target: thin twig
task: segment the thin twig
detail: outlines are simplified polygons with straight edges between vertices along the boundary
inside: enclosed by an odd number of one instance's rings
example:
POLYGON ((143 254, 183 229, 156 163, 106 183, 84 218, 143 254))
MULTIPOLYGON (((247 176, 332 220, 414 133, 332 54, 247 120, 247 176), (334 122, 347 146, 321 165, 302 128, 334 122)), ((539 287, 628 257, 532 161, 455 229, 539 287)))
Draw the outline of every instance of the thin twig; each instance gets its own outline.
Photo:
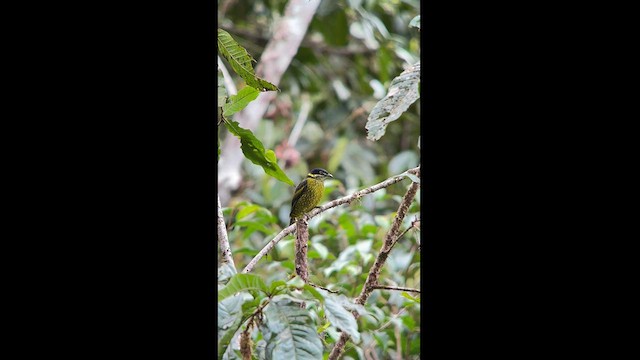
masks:
POLYGON ((221 205, 219 197, 217 199, 217 234, 223 263, 227 263, 235 269, 235 265, 233 259, 232 253, 229 244, 226 228, 225 222, 223 216, 221 205))
POLYGON ((331 290, 325 287, 311 283, 310 281, 308 284, 314 287, 319 288, 323 290, 327 291, 331 293, 339 293, 339 291, 333 290, 331 290))
MULTIPOLYGON (((384 243, 373 265, 370 270, 366 281, 359 296, 353 301, 357 304, 364 305, 370 294, 378 284, 378 279, 382 268, 391 250, 399 238, 399 229, 417 192, 419 184, 414 182, 410 186, 403 198, 401 202, 396 215, 389 231, 385 237, 384 243)), ((350 337, 346 332, 342 332, 341 336, 330 353, 328 360, 337 360, 341 355, 347 342, 350 337)), ((417 175, 419 178, 419 168, 417 168, 417 175)), ((358 317, 357 312, 354 312, 354 316, 358 317)))
POLYGON ((258 261, 268 253, 268 251, 272 249, 281 239, 290 234, 294 232, 296 224, 294 224, 289 226, 284 229, 279 233, 268 243, 265 246, 246 266, 241 273, 248 273, 253 270, 258 261))
POLYGON ((390 286, 380 285, 373 285, 372 288, 375 289, 383 289, 400 291, 411 292, 419 293, 422 292, 418 289, 409 288, 403 287, 390 286))
MULTIPOLYGON (((387 187, 403 180, 407 176, 403 175, 397 175, 382 182, 354 193, 332 201, 322 206, 313 209, 307 214, 307 218, 310 219, 327 210, 344 204, 348 204, 361 197, 387 187)), ((249 263, 242 271, 242 273, 247 273, 253 270, 258 261, 270 250, 274 247, 276 243, 286 236, 294 232, 296 226, 294 224, 285 228, 272 239, 249 263)), ((408 173, 417 174, 419 173, 419 167, 416 167, 407 171, 408 173)))

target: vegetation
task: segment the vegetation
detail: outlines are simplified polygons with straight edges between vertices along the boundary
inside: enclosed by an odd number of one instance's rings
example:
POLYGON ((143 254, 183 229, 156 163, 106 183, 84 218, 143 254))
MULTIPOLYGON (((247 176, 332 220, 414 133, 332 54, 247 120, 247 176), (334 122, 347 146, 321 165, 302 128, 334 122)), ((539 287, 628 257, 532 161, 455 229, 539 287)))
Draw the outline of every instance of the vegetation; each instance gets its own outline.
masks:
POLYGON ((218 359, 418 359, 420 354, 420 277, 419 228, 420 224, 419 115, 419 1, 332 1, 304 0, 246 1, 219 0, 218 53, 220 57, 218 76, 219 184, 218 240, 220 245, 218 277, 218 359), (288 226, 294 187, 315 167, 327 169, 335 178, 326 180, 322 206, 308 213, 308 221, 288 226), (294 19, 295 28, 284 27, 283 22, 294 19), (299 12, 291 11, 294 4, 305 8, 299 12), (303 265, 309 276, 296 271, 303 265))

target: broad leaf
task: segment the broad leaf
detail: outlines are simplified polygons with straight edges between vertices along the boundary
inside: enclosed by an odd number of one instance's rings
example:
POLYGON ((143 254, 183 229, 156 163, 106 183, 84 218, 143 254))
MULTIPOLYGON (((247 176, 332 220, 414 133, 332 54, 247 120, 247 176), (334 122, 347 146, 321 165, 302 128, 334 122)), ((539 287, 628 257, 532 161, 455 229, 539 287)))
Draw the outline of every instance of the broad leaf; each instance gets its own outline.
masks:
POLYGON ((357 344, 360 340, 360 335, 358 331, 358 326, 355 318, 353 314, 345 309, 332 295, 325 297, 325 313, 329 321, 335 326, 350 335, 357 344))
POLYGON ((218 29, 217 39, 218 49, 223 56, 228 61, 232 68, 239 76, 243 78, 248 85, 261 91, 278 90, 277 86, 257 77, 255 74, 252 63, 256 61, 250 56, 248 52, 233 39, 229 33, 221 29, 218 29))
POLYGON ((409 27, 414 27, 420 29, 420 15, 418 15, 411 20, 409 24, 409 27))
POLYGON ((242 323, 242 307, 244 300, 243 295, 238 295, 218 302, 218 359, 222 359, 234 335, 240 327, 242 323))
POLYGON ((391 122, 399 118, 420 96, 418 87, 420 82, 420 61, 402 73, 392 81, 390 88, 386 96, 376 104, 369 116, 365 127, 368 133, 367 138, 374 141, 379 139, 385 134, 387 125, 391 122))
POLYGON ((226 262, 224 262, 219 266, 218 271, 217 277, 218 283, 223 285, 227 283, 227 282, 233 275, 237 274, 237 272, 235 268, 230 264, 226 262))
POLYGON ((316 299, 320 302, 323 303, 325 298, 317 289, 312 286, 307 284, 305 284, 303 288, 308 292, 316 299))
POLYGON ((223 113, 225 117, 232 115, 246 107, 249 103, 257 98, 260 92, 256 89, 249 86, 247 86, 242 89, 235 95, 231 96, 227 102, 223 107, 223 113))
POLYGON ((261 291, 265 293, 270 293, 268 288, 260 277, 256 275, 250 274, 237 274, 231 278, 225 287, 219 290, 218 295, 218 302, 222 301, 222 300, 239 292, 251 290, 257 290, 261 291))
POLYGON ((294 182, 290 179, 288 177, 277 164, 275 154, 272 150, 266 150, 261 142, 254 135, 251 131, 240 127, 238 122, 229 120, 224 122, 228 130, 234 135, 240 138, 242 151, 246 158, 250 160, 253 163, 262 167, 267 174, 292 186, 295 186, 294 182))
POLYGON ((323 346, 318 334, 314 323, 309 314, 309 310, 301 308, 299 304, 287 299, 285 299, 269 304, 265 309, 265 322, 262 326, 264 339, 266 342, 266 359, 281 360, 281 359, 292 360, 319 360, 323 359, 323 346))

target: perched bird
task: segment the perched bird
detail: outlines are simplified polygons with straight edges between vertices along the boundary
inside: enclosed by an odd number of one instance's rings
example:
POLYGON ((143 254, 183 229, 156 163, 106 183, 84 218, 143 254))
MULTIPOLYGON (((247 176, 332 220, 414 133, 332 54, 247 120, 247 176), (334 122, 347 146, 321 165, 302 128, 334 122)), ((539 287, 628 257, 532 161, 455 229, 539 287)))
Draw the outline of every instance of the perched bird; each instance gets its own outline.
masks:
POLYGON ((318 205, 324 193, 324 180, 330 177, 333 178, 333 175, 321 168, 315 168, 309 172, 304 180, 296 187, 292 201, 290 217, 290 226, 299 218, 318 205))

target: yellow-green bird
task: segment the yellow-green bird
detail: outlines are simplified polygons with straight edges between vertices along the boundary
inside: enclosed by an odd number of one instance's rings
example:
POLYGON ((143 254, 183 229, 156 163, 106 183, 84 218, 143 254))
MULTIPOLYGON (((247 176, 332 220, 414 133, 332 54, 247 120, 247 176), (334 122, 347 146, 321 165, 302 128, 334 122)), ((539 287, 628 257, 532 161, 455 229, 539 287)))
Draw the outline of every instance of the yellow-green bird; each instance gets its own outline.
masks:
POLYGON ((324 193, 324 180, 330 177, 333 178, 333 175, 321 168, 315 168, 309 172, 304 180, 296 187, 292 201, 290 217, 290 226, 299 218, 318 205, 324 193))

